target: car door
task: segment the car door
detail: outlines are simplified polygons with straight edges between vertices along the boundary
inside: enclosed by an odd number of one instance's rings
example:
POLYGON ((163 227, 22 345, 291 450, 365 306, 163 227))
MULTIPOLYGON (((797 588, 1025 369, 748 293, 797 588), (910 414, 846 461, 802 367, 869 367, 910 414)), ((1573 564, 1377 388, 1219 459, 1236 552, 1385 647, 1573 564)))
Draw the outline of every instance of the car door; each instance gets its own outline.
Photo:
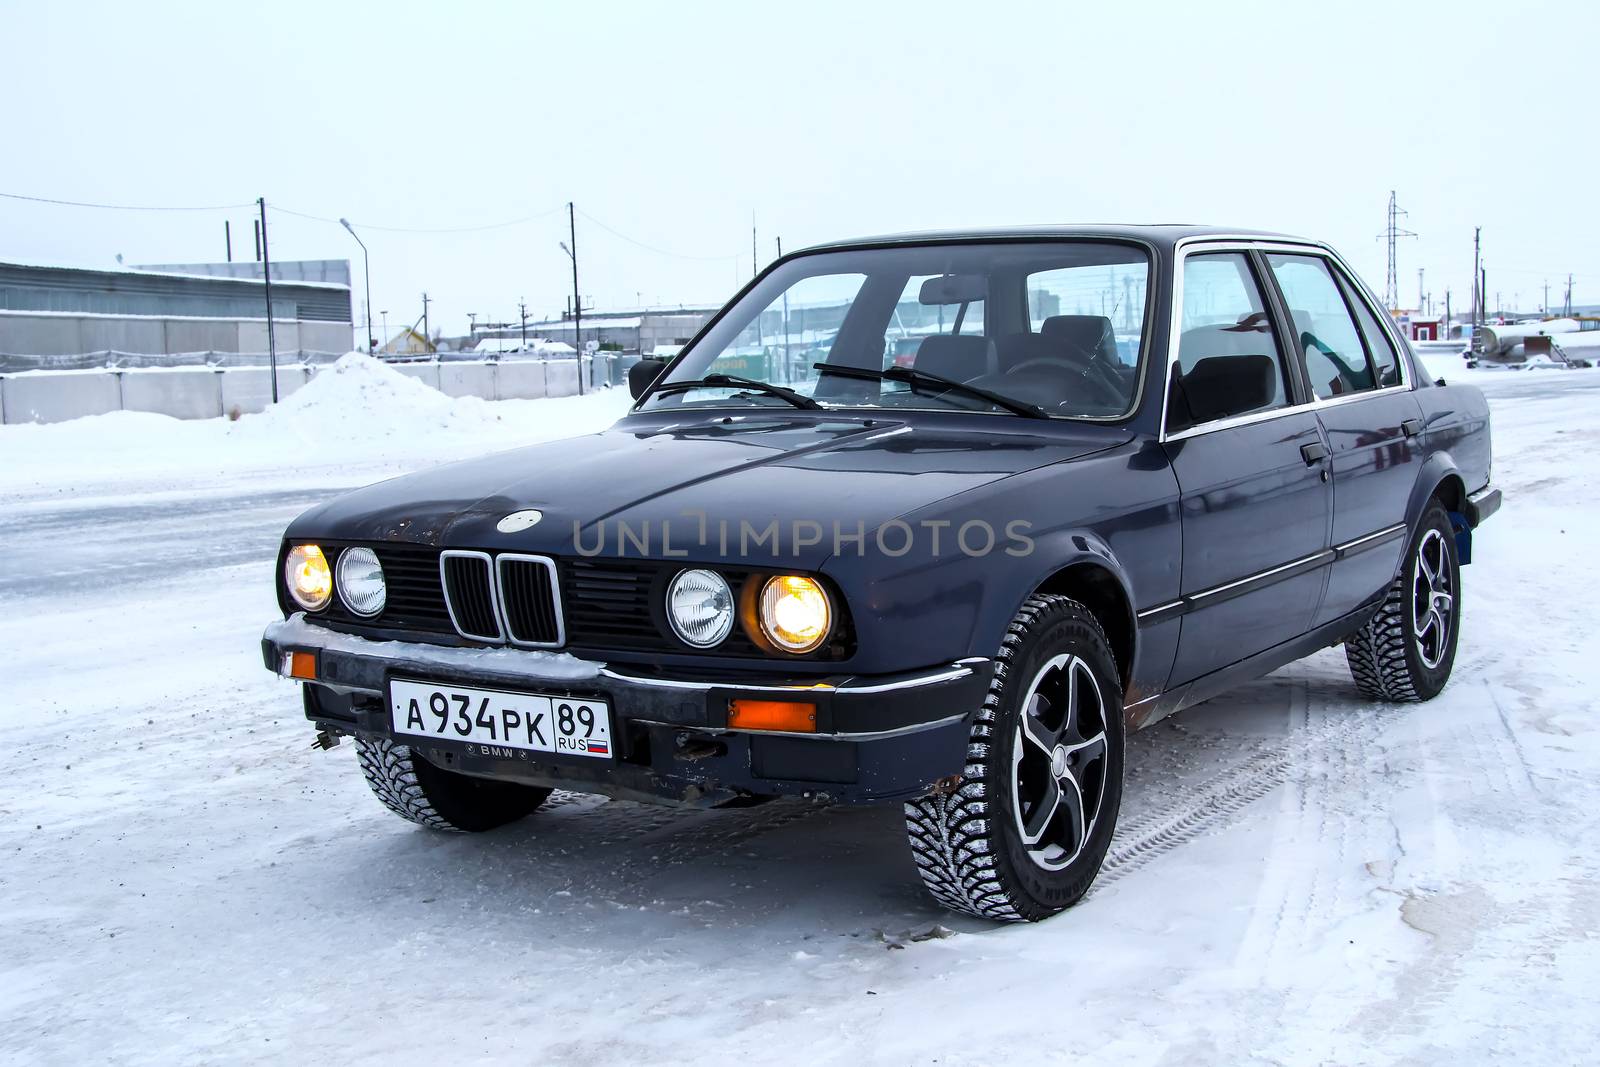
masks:
POLYGON ((1180 487, 1182 532, 1181 629, 1170 685, 1179 685, 1264 651, 1309 630, 1323 590, 1328 552, 1330 497, 1325 468, 1326 445, 1315 411, 1304 402, 1300 383, 1287 372, 1290 352, 1263 295, 1258 258, 1241 249, 1187 254, 1180 266, 1182 311, 1176 363, 1171 370, 1163 444, 1180 487))
POLYGON ((1302 364, 1330 450, 1333 561, 1316 623, 1331 622, 1378 596, 1393 578, 1406 541, 1405 512, 1422 454, 1419 446, 1424 427, 1421 410, 1405 378, 1397 350, 1362 293, 1336 263, 1321 255, 1271 253, 1265 258, 1296 331, 1293 347, 1302 364))

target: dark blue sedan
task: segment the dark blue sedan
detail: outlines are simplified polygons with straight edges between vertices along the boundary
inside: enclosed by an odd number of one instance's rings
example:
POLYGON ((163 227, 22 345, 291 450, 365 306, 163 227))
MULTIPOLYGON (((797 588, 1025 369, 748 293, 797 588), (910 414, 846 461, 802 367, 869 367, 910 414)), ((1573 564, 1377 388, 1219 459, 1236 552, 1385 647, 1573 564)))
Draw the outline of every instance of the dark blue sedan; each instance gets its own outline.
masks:
POLYGON ((371 788, 398 815, 438 830, 487 830, 534 812, 555 788, 702 806, 746 805, 785 795, 904 803, 911 848, 927 889, 944 906, 1000 920, 1039 920, 1079 900, 1097 874, 1119 815, 1126 734, 1326 646, 1344 643, 1356 689, 1373 700, 1429 700, 1449 681, 1461 622, 1460 566, 1470 561, 1473 529, 1495 510, 1487 404, 1477 389, 1428 380, 1385 310, 1331 248, 1299 238, 1192 227, 1088 227, 896 236, 820 246, 781 258, 749 285, 669 364, 646 359, 632 369, 633 411, 605 432, 459 463, 359 490, 306 512, 287 529, 277 575, 283 615, 263 639, 268 668, 302 680, 305 709, 325 746, 353 734, 371 788))

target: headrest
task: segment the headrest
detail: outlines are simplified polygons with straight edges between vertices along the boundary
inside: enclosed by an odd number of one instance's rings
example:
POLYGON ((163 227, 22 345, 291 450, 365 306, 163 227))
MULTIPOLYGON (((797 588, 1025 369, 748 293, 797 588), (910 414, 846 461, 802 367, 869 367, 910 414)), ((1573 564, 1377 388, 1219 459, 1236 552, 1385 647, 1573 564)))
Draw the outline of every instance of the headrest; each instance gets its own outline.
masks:
POLYGON ((923 339, 917 350, 914 367, 940 376, 964 381, 991 372, 991 345, 985 337, 975 335, 969 336, 931 335, 923 339))
POLYGON ((1083 315, 1057 315, 1045 319, 1039 332, 1044 336, 1055 339, 1079 349, 1085 359, 1097 355, 1103 359, 1114 362, 1119 360, 1114 332, 1110 319, 1103 316, 1083 315))

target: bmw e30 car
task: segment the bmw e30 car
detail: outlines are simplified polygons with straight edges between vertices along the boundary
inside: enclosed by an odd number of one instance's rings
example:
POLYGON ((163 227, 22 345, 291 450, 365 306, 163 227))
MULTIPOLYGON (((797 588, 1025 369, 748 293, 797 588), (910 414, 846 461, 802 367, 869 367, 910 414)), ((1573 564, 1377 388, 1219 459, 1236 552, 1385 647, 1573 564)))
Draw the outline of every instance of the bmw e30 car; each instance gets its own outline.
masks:
POLYGON ((939 904, 996 920, 1039 920, 1083 896, 1106 854, 1120 808, 1126 734, 1329 645, 1343 644, 1357 691, 1377 701, 1429 700, 1450 678, 1462 619, 1461 578, 1476 527, 1495 510, 1487 404, 1477 389, 1429 380, 1383 308, 1330 247, 1293 237, 1188 227, 1096 227, 899 236, 824 245, 781 257, 741 292, 671 361, 641 360, 628 376, 636 404, 609 430, 433 469, 353 492, 311 509, 288 527, 276 568, 282 614, 263 638, 267 668, 303 682, 304 709, 325 745, 352 734, 370 787, 397 815, 436 830, 484 831, 535 812, 554 788, 699 806, 745 805, 787 795, 902 804, 915 865, 939 904))

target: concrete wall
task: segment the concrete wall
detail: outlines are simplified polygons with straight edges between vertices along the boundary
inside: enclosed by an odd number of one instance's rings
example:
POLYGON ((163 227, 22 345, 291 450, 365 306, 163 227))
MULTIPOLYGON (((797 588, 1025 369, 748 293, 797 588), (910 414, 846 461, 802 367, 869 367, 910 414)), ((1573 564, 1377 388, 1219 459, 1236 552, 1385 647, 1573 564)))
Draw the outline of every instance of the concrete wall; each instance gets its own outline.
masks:
MULTIPOLYGON (((53 422, 119 410, 153 412, 190 420, 263 411, 270 405, 270 371, 265 367, 195 367, 32 372, 0 376, 0 423, 53 422)), ((491 401, 576 395, 579 369, 576 360, 549 361, 392 364, 392 369, 452 396, 477 396, 491 401)), ((278 371, 279 398, 288 396, 308 382, 318 368, 286 363, 278 371)), ((617 364, 611 360, 598 360, 584 365, 596 382, 604 382, 617 364)))
POLYGON ((208 368, 134 371, 120 373, 123 410, 149 412, 187 419, 217 418, 223 414, 220 379, 222 375, 208 368))
POLYGON ((122 407, 118 376, 105 371, 85 371, 30 374, 6 377, 4 384, 4 423, 55 422, 118 410, 122 407))
POLYGON ((502 363, 497 366, 497 393, 500 399, 530 399, 541 398, 546 395, 546 364, 542 362, 518 361, 502 363))
POLYGON ((490 363, 458 363, 438 364, 439 389, 452 397, 475 396, 486 399, 494 399, 496 395, 495 386, 495 366, 490 363))
MULTIPOLYGON (((271 371, 264 367, 232 368, 219 372, 213 372, 219 380, 222 413, 231 416, 236 409, 241 415, 263 411, 271 404, 271 371)), ((280 399, 291 394, 307 382, 310 372, 305 366, 280 366, 278 373, 278 386, 280 399)))

